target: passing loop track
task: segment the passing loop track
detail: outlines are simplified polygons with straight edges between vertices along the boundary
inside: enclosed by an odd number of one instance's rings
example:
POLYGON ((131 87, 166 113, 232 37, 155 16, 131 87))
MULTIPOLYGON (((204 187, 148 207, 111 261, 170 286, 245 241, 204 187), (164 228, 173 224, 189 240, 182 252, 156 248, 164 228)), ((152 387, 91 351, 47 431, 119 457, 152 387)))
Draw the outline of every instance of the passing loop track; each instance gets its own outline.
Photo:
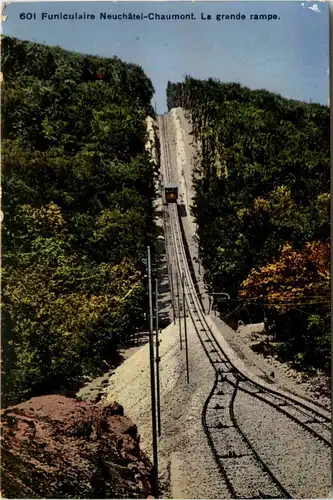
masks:
MULTIPOLYGON (((273 408, 300 426, 303 430, 322 442, 324 446, 331 446, 330 434, 331 422, 328 412, 282 391, 267 387, 267 385, 254 380, 238 368, 221 346, 208 322, 197 294, 188 263, 182 235, 181 222, 178 211, 178 205, 172 203, 165 206, 168 238, 168 250, 174 262, 179 279, 184 276, 186 308, 192 321, 201 344, 215 372, 215 381, 204 405, 202 413, 202 423, 212 452, 219 469, 233 498, 256 498, 261 497, 292 498, 258 453, 242 429, 235 415, 234 404, 238 393, 242 392, 273 408), (242 479, 242 486, 239 490, 235 474, 237 467, 251 469, 251 480, 242 479), (234 444, 234 449, 227 449, 225 443, 229 438, 234 444), (255 489, 253 485, 253 476, 255 480, 255 489), (264 492, 259 488, 261 484, 264 492)), ((162 172, 164 180, 173 180, 167 136, 167 118, 159 116, 162 172)), ((174 289, 171 296, 174 297, 174 289)))

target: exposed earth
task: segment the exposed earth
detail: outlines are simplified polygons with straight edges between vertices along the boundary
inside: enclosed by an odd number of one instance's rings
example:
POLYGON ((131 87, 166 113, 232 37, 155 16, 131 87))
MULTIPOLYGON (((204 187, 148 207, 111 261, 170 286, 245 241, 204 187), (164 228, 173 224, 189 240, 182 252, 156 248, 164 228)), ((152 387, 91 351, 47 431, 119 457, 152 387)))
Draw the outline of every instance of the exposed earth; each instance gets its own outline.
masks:
POLYGON ((23 403, 7 408, 2 415, 2 495, 6 498, 147 498, 151 493, 151 464, 139 447, 139 437, 137 427, 128 417, 124 416, 123 408, 115 402, 105 405, 89 403, 56 395, 33 398, 23 403))

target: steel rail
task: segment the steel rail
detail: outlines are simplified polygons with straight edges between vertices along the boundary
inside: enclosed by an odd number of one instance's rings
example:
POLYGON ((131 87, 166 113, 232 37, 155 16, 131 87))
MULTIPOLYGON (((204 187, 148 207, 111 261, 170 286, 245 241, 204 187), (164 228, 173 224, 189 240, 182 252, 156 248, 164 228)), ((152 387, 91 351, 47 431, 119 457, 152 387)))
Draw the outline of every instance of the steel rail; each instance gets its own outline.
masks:
MULTIPOLYGON (((291 396, 284 394, 271 388, 268 388, 252 380, 241 372, 232 362, 223 350, 207 322, 196 292, 188 264, 182 237, 178 212, 175 205, 169 205, 168 208, 170 219, 173 223, 174 230, 172 232, 174 251, 177 257, 178 270, 179 274, 184 273, 187 291, 186 296, 186 301, 189 312, 197 334, 210 361, 214 367, 215 372, 217 376, 221 371, 216 368, 216 364, 228 364, 232 368, 227 372, 223 371, 221 372, 228 373, 233 372, 238 374, 236 384, 240 380, 258 389, 258 393, 254 393, 248 389, 237 386, 237 389, 247 393, 276 409, 330 446, 331 444, 327 439, 319 434, 299 419, 289 413, 279 405, 267 400, 258 394, 264 392, 272 395, 280 399, 283 405, 288 406, 302 413, 311 419, 312 423, 321 424, 327 429, 324 422, 313 419, 313 414, 330 423, 330 418, 306 404, 296 400, 291 396), (213 352, 219 354, 219 360, 213 360, 203 342, 196 324, 193 314, 197 316, 196 321, 201 323, 201 330, 207 337, 206 341, 216 345, 217 349, 213 349, 213 352), (303 411, 311 412, 311 416, 303 411), (286 399, 289 403, 285 403, 286 399)), ((171 178, 171 170, 168 147, 166 140, 162 140, 166 137, 166 125, 164 119, 161 117, 161 131, 164 138, 159 142, 163 143, 164 165, 167 177, 171 178)), ((217 382, 217 378, 213 388, 204 406, 203 417, 209 402, 214 393, 217 382)), ((222 474, 225 476, 225 472, 219 463, 222 474)), ((231 494, 233 494, 232 489, 229 484, 228 488, 231 494)), ((235 385, 232 381, 228 380, 228 383, 235 385)), ((208 436, 206 432, 209 442, 212 438, 208 436)), ((212 442, 209 443, 213 446, 212 442)))
MULTIPOLYGON (((187 295, 191 292, 192 304, 192 308, 197 298, 197 296, 189 269, 180 228, 177 207, 168 205, 169 213, 174 217, 170 217, 174 220, 174 230, 172 233, 174 243, 173 247, 177 257, 178 270, 180 277, 183 272, 188 291, 185 295, 185 299, 193 324, 196 326, 187 295)), ((215 381, 214 386, 210 394, 205 403, 202 413, 202 421, 209 444, 219 468, 225 479, 228 488, 233 498, 237 498, 237 493, 231 482, 218 454, 208 427, 206 420, 208 405, 211 399, 214 394, 218 379, 215 376, 215 381)), ((282 494, 282 498, 292 498, 289 494, 260 457, 248 439, 244 438, 245 434, 241 430, 237 423, 232 409, 233 399, 230 406, 230 414, 233 424, 239 432, 247 446, 258 463, 260 463, 262 471, 267 474, 269 478, 282 494)), ((202 342, 197 326, 196 331, 201 342, 202 342)), ((218 369, 213 365, 216 375, 218 375, 218 369)), ((163 131, 165 135, 165 126, 163 131)), ((170 165, 168 169, 170 174, 170 165)), ((196 312, 198 305, 194 310, 196 312)), ((201 322, 200 318, 197 320, 201 322)), ((208 353, 205 348, 206 354, 208 353)), ((165 148, 166 156, 167 153, 165 148)), ((200 311, 202 311, 200 306, 200 311)))

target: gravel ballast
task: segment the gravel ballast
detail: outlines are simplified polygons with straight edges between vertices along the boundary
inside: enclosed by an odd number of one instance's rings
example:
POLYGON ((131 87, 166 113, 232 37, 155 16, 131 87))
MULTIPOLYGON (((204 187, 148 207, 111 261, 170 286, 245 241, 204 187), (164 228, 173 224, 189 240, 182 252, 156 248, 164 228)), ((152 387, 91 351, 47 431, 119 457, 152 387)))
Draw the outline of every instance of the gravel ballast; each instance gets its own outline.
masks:
POLYGON ((291 495, 295 498, 318 498, 326 496, 331 484, 331 451, 329 447, 324 445, 308 433, 303 431, 301 427, 265 403, 260 404, 260 408, 258 412, 258 401, 246 394, 238 392, 234 405, 235 415, 243 432, 245 432, 250 441, 267 465, 291 495))

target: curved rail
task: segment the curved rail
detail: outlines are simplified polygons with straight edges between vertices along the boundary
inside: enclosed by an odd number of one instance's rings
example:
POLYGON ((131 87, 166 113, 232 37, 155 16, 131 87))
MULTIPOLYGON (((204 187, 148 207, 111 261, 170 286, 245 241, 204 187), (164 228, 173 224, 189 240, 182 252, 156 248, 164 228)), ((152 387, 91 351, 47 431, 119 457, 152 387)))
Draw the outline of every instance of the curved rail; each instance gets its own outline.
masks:
MULTIPOLYGON (((302 401, 298 398, 267 386, 263 383, 255 381, 236 366, 222 347, 208 323, 193 282, 186 256, 177 206, 172 204, 167 207, 172 230, 173 249, 176 256, 176 267, 180 277, 183 273, 186 290, 185 301, 192 321, 199 339, 207 356, 215 370, 215 379, 213 387, 204 405, 202 413, 202 423, 211 449, 219 469, 225 480, 232 497, 237 498, 237 493, 228 475, 216 448, 207 420, 207 415, 212 398, 215 396, 219 381, 225 381, 230 385, 234 386, 233 396, 229 403, 230 418, 232 425, 238 432, 256 460, 278 490, 279 494, 274 497, 291 498, 287 491, 260 457, 238 424, 233 411, 233 405, 237 391, 242 391, 273 407, 327 445, 331 446, 331 442, 322 434, 311 427, 312 424, 321 426, 325 434, 329 428, 330 419, 322 410, 316 409, 302 401), (210 352, 205 344, 210 344, 210 352)), ((171 169, 168 145, 165 140, 161 137, 160 143, 163 148, 165 177, 171 180, 171 169)), ((164 137, 166 130, 165 119, 160 117, 160 129, 164 137)), ((222 425, 221 429, 231 427, 222 425)))

